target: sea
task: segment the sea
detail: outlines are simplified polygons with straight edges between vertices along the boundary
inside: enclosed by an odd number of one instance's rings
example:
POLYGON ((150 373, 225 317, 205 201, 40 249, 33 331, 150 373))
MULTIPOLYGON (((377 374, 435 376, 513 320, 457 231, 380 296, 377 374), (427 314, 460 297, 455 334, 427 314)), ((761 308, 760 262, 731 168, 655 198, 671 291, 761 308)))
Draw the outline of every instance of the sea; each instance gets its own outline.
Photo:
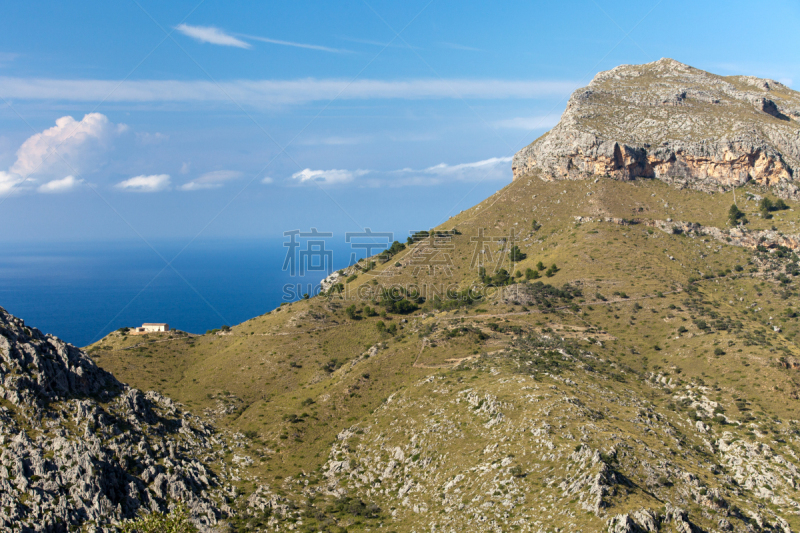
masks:
POLYGON ((85 346, 120 328, 138 326, 146 322, 165 322, 172 328, 199 334, 224 325, 234 325, 274 309, 282 303, 299 299, 306 293, 313 294, 319 283, 331 271, 346 267, 352 260, 351 244, 330 242, 321 251, 319 246, 311 248, 319 253, 306 254, 300 264, 301 252, 310 248, 299 240, 300 246, 285 246, 287 239, 281 238, 231 240, 227 239, 195 241, 187 245, 186 241, 58 243, 2 243, 0 257, 0 307, 46 333, 51 333, 77 346, 85 346))

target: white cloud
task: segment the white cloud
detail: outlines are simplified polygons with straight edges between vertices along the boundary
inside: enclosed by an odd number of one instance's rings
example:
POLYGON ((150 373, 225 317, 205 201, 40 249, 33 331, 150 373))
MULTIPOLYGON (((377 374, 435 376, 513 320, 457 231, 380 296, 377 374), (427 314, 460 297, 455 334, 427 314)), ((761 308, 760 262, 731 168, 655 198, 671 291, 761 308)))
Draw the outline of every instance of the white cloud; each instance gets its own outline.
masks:
POLYGON ((181 166, 180 173, 183 174, 187 174, 190 170, 191 165, 187 162, 183 162, 181 166))
POLYGON ((76 179, 74 176, 70 175, 64 178, 50 181, 39 186, 37 190, 41 193, 57 193, 68 192, 84 182, 84 179, 76 179))
POLYGON ((266 184, 270 184, 274 183, 274 179, 270 177, 266 177, 261 180, 261 183, 266 184))
POLYGON ((390 185, 395 186, 420 185, 437 185, 445 182, 458 181, 470 181, 499 180, 510 181, 512 177, 510 166, 511 157, 497 157, 479 161, 453 165, 443 163, 420 170, 406 169, 390 172, 390 185))
POLYGON ((317 45, 280 40, 257 36, 242 34, 236 34, 244 38, 263 42, 267 43, 293 47, 336 53, 349 53, 349 50, 338 49, 317 45))
POLYGON ((530 130, 550 128, 558 124, 561 115, 551 114, 545 115, 522 117, 517 117, 494 122, 495 127, 511 129, 530 130))
POLYGON ((128 80, 123 84, 113 80, 73 80, 0 77, 0 92, 4 97, 25 100, 106 101, 129 102, 221 102, 230 103, 231 98, 241 105, 263 107, 331 100, 337 96, 341 100, 392 99, 449 99, 462 97, 466 99, 534 99, 566 96, 581 85, 579 83, 564 81, 521 81, 490 79, 449 79, 376 80, 366 79, 353 81, 338 79, 261 80, 238 80, 216 83, 209 81, 155 80, 128 80))
POLYGON ((369 173, 369 171, 363 170, 354 170, 356 171, 334 169, 328 170, 312 170, 307 168, 292 175, 292 179, 298 180, 300 183, 311 181, 320 183, 333 184, 346 183, 351 181, 355 178, 369 173))
POLYGON ((170 136, 157 132, 153 133, 145 132, 136 132, 136 138, 139 143, 146 146, 149 145, 154 145, 168 140, 170 136))
POLYGON ((170 187, 170 176, 166 174, 158 175, 140 175, 121 182, 116 185, 118 189, 130 192, 157 192, 165 190, 170 187))
POLYGON ((56 125, 32 136, 25 141, 16 152, 17 160, 8 171, 24 177, 35 174, 65 174, 76 170, 80 172, 87 170, 99 153, 108 149, 113 138, 128 128, 125 124, 112 124, 105 115, 98 113, 91 113, 84 116, 80 122, 69 116, 65 116, 56 120, 56 125))
POLYGON ((312 181, 330 184, 341 184, 353 182, 356 178, 367 177, 357 182, 362 185, 375 187, 384 186, 427 186, 456 181, 465 181, 474 182, 488 180, 511 181, 512 175, 510 165, 512 157, 496 157, 479 161, 453 165, 443 163, 422 169, 405 168, 391 171, 334 169, 330 170, 317 170, 305 169, 292 175, 292 179, 297 180, 302 183, 312 181))
POLYGON ((185 24, 181 24, 176 27, 177 31, 196 40, 201 42, 225 46, 229 46, 247 49, 251 48, 250 44, 224 32, 217 28, 209 26, 193 26, 185 24))
POLYGON ((215 188, 221 187, 224 182, 240 177, 242 173, 238 171, 228 170, 221 170, 209 172, 196 179, 186 183, 180 186, 180 189, 186 191, 190 191, 215 188))
POLYGON ((21 185, 26 180, 18 175, 3 171, 0 171, 0 195, 4 196, 12 192, 18 192, 22 189, 21 185))

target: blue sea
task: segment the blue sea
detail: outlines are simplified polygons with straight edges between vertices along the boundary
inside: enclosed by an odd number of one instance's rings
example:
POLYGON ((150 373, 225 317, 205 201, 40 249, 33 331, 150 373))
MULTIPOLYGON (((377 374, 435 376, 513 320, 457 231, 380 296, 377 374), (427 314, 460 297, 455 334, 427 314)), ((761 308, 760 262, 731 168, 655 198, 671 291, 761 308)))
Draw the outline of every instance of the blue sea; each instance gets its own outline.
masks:
MULTIPOLYGON (((171 327, 194 333, 201 333, 225 324, 233 325, 270 311, 285 301, 295 300, 311 290, 327 275, 327 270, 308 270, 300 277, 299 268, 283 270, 288 249, 282 239, 226 240, 194 242, 184 249, 185 241, 151 243, 152 247, 142 242, 111 243, 3 244, 0 256, 0 307, 25 320, 28 324, 78 346, 85 346, 122 327, 138 326, 145 322, 167 322, 171 327)), ((350 250, 343 244, 330 246, 332 262, 315 261, 314 265, 339 269, 349 265, 350 250)), ((295 267, 300 267, 294 254, 295 267)))

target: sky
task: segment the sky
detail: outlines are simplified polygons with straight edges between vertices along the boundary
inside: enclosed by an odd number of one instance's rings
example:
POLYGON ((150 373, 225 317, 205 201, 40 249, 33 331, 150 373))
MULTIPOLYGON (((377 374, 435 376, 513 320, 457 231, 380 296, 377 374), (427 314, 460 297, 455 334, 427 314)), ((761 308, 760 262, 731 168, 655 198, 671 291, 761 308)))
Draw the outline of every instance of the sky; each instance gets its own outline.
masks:
POLYGON ((717 74, 747 74, 772 78, 800 90, 800 31, 800 5, 795 1, 761 1, 756 15, 750 2, 629 1, 493 2, 435 0, 315 2, 172 1, 124 0, 117 2, 17 2, 4 5, 0 50, 0 242, 107 241, 216 238, 273 238, 291 230, 405 232, 433 227, 495 192, 511 181, 510 157, 556 124, 572 91, 587 84, 597 72, 622 64, 645 63, 668 57, 717 74))

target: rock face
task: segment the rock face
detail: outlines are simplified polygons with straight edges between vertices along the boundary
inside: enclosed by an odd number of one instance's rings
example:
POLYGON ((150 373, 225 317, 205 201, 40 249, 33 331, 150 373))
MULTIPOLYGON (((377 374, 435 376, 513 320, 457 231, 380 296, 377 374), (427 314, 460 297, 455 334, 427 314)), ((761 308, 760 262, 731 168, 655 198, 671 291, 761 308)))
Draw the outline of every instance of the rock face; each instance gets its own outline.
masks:
POLYGON ((624 180, 639 178, 656 178, 678 186, 714 191, 742 185, 751 181, 771 188, 776 195, 786 198, 800 198, 800 94, 775 81, 746 76, 723 77, 699 70, 670 59, 663 59, 644 65, 625 65, 597 74, 589 85, 573 93, 559 124, 549 132, 515 154, 512 163, 514 179, 539 171, 544 179, 577 179, 598 175, 624 180))
POLYGON ((80 530, 94 531, 136 514, 140 508, 164 511, 175 501, 184 501, 200 528, 215 525, 221 514, 216 502, 224 487, 223 480, 208 468, 221 446, 210 427, 181 409, 170 400, 154 392, 145 394, 121 384, 109 373, 101 369, 82 351, 50 335, 45 335, 0 308, 0 486, 0 528, 4 531, 64 531, 80 530))

